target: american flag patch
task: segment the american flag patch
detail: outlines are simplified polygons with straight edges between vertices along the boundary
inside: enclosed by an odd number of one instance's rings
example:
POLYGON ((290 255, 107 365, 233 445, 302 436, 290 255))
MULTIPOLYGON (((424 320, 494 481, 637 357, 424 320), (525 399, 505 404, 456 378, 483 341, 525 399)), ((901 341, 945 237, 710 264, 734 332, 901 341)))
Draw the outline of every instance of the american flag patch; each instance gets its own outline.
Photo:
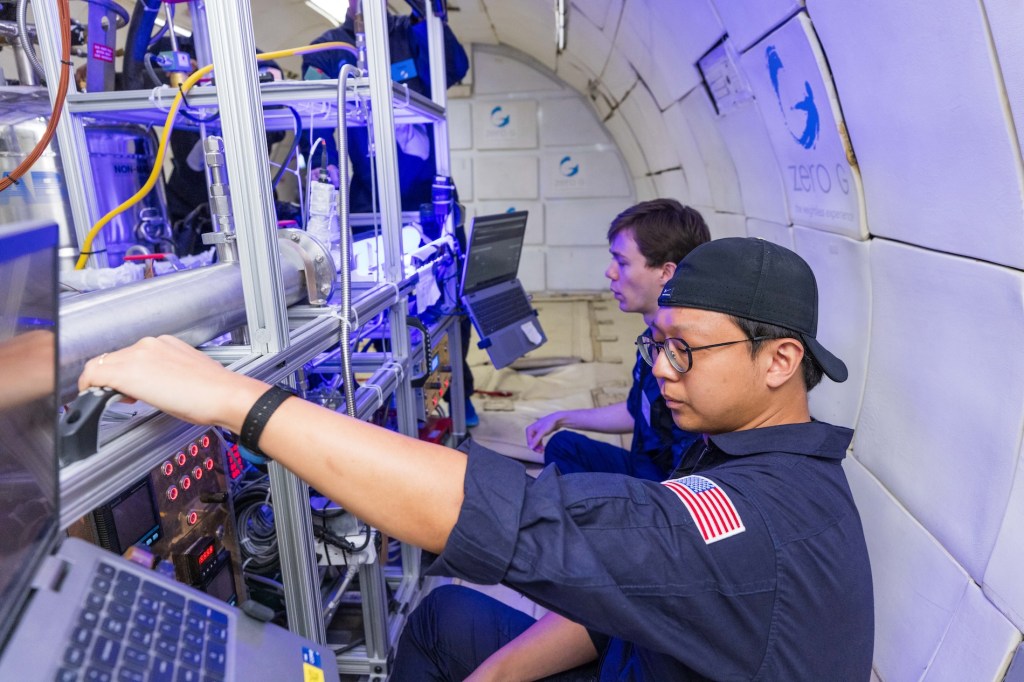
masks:
POLYGON ((727 494, 712 481, 702 476, 691 476, 665 481, 661 483, 676 494, 688 510, 703 538, 707 544, 741 533, 745 530, 742 520, 727 494))

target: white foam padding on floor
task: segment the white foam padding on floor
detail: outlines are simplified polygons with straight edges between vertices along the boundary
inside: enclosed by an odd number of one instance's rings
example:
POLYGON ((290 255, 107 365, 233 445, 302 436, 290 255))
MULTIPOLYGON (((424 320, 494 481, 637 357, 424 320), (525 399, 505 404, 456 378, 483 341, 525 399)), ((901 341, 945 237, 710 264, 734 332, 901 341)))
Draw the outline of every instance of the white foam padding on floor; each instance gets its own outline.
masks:
POLYGON ((1024 630, 1024 580, 1022 580, 1022 568, 1024 568, 1024 531, 1024 450, 1018 456, 1017 467, 1009 500, 994 548, 985 571, 982 587, 988 597, 1019 629, 1024 630))
POLYGON ((594 110, 586 101, 577 96, 557 98, 548 98, 541 100, 539 116, 541 144, 548 147, 590 145, 610 142, 609 136, 598 120, 594 110))
MULTIPOLYGON (((474 395, 472 399, 480 417, 480 425, 471 430, 473 438, 482 444, 506 455, 529 462, 543 462, 543 455, 526 448, 525 429, 535 420, 559 410, 594 408, 592 390, 601 386, 627 386, 631 379, 630 368, 619 364, 597 363, 576 363, 552 370, 541 376, 534 376, 507 368, 495 371, 492 367, 482 366, 473 368, 476 390, 481 391, 506 391, 514 393, 514 411, 490 411, 486 409, 489 398, 480 394, 474 395)), ((621 446, 621 436, 610 434, 586 433, 597 440, 621 446)))
POLYGON ((721 137, 710 102, 703 88, 697 88, 682 99, 680 105, 682 116, 685 122, 689 126, 700 153, 703 164, 702 172, 707 178, 711 193, 713 206, 718 210, 734 213, 743 213, 743 204, 738 177, 728 149, 721 137))
POLYGON ((1015 651, 1021 642, 1021 633, 986 599, 977 584, 970 582, 964 595, 929 667, 922 682, 941 682, 965 680, 1002 680, 1015 651))
POLYGON ((745 216, 786 224, 791 222, 782 175, 760 111, 754 101, 742 104, 716 119, 726 147, 730 150, 740 187, 745 216))
POLYGON ((756 96, 756 107, 763 117, 766 133, 774 150, 783 179, 783 192, 788 199, 789 211, 793 222, 834 232, 858 239, 867 238, 867 228, 862 206, 862 189, 858 171, 850 165, 845 134, 836 117, 841 116, 827 65, 810 22, 805 13, 799 13, 753 46, 741 58, 743 74, 756 96))
MULTIPOLYGON (((830 64, 852 144, 861 170, 871 233, 908 243, 1024 268, 1024 216, 1020 174, 1020 150, 1015 141, 980 2, 943 2, 941 10, 923 11, 919 0, 864 0, 856 3, 808 0, 807 7, 830 64)), ((1012 40, 1019 41, 1019 27, 1012 28, 1012 40)))
MULTIPOLYGON (((882 680, 920 680, 949 626, 969 583, 969 578, 963 570, 907 511, 856 459, 847 456, 844 466, 861 518, 870 557, 873 581, 875 616, 874 666, 882 680)), ((860 442, 855 438, 854 453, 860 455, 860 442)))
POLYGON ((857 427, 858 440, 864 447, 863 462, 979 582, 990 555, 1008 502, 1024 423, 1024 355, 1020 349, 1024 331, 1024 275, 1017 271, 875 238, 870 243, 872 310, 870 354, 863 403, 857 427))
POLYGON ((642 2, 626 2, 616 42, 650 88, 660 108, 665 108, 701 82, 700 74, 694 65, 700 57, 718 42, 725 30, 709 0, 688 0, 682 10, 679 0, 646 0, 642 2))
POLYGON ((868 243, 823 231, 798 226, 793 229, 795 249, 811 266, 818 283, 819 297, 818 338, 824 346, 845 362, 849 372, 848 380, 837 384, 826 377, 808 394, 812 413, 816 419, 852 428, 857 422, 866 377, 871 337, 871 281, 868 243))
POLYGON ((744 50, 789 16, 802 7, 802 3, 795 0, 760 0, 750 3, 739 3, 734 0, 713 0, 714 5, 727 31, 729 37, 740 51, 744 50))

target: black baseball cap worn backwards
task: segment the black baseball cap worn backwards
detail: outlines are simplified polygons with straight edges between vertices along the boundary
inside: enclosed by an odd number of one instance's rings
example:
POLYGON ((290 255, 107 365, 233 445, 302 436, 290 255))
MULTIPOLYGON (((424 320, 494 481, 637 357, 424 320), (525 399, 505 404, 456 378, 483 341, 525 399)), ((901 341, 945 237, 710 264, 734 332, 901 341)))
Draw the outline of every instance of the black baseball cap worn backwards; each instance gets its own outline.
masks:
POLYGON ((666 284, 657 302, 662 307, 685 307, 715 311, 793 330, 804 346, 806 351, 829 378, 836 382, 844 382, 849 375, 845 364, 817 341, 818 290, 813 272, 808 264, 795 252, 759 238, 724 238, 705 243, 692 250, 679 264, 672 279, 666 284))

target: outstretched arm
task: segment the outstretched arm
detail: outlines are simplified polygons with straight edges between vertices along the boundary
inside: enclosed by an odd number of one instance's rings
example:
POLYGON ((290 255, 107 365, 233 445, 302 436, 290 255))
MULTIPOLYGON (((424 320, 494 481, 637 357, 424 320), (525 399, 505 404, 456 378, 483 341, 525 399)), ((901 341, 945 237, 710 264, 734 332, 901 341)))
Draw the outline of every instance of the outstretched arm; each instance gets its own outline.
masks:
MULTIPOLYGON (((462 504, 466 456, 452 449, 420 441, 341 415, 298 398, 288 398, 269 419, 258 444, 261 450, 361 519, 393 537, 440 554, 457 519, 462 504)), ((238 434, 250 408, 269 387, 266 383, 225 370, 220 364, 175 337, 145 338, 132 346, 87 362, 78 387, 105 386, 147 403, 191 423, 217 425, 238 434)))
POLYGON ((582 626, 554 613, 548 613, 520 635, 493 654, 475 671, 467 678, 466 682, 482 682, 512 680, 537 680, 596 660, 598 653, 586 629, 582 626))
POLYGON ((630 433, 634 427, 634 421, 624 402, 602 407, 555 412, 534 422, 526 428, 527 446, 538 452, 543 452, 543 439, 548 435, 562 428, 570 428, 605 433, 630 433))

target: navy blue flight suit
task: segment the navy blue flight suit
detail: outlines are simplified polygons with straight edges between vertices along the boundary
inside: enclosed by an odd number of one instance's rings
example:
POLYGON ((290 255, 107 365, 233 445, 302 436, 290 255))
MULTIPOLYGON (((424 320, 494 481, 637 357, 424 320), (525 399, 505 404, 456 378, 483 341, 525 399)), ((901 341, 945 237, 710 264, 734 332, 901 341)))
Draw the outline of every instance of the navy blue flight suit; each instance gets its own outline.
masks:
POLYGON ((660 482, 679 464, 682 455, 696 439, 697 435, 680 429, 674 424, 651 368, 638 353, 633 371, 633 382, 625 404, 634 421, 634 429, 630 451, 571 431, 559 431, 549 439, 544 451, 544 464, 557 464, 561 473, 603 472, 618 473, 660 482))
MULTIPOLYGON (((870 675, 873 644, 873 600, 870 567, 861 524, 841 463, 853 433, 849 429, 813 422, 715 435, 692 446, 674 479, 660 483, 611 474, 559 474, 551 466, 531 480, 521 465, 477 445, 470 446, 463 507, 445 549, 430 570, 483 584, 501 582, 587 628, 600 656, 596 679, 666 681, 699 680, 752 680, 867 681, 870 675)), ((506 615, 511 608, 485 597, 457 622, 430 622, 467 588, 451 587, 431 593, 411 618, 398 649, 391 680, 462 679, 497 648, 529 627, 530 619, 506 615), (483 631, 488 623, 504 628, 497 636, 483 631)))

